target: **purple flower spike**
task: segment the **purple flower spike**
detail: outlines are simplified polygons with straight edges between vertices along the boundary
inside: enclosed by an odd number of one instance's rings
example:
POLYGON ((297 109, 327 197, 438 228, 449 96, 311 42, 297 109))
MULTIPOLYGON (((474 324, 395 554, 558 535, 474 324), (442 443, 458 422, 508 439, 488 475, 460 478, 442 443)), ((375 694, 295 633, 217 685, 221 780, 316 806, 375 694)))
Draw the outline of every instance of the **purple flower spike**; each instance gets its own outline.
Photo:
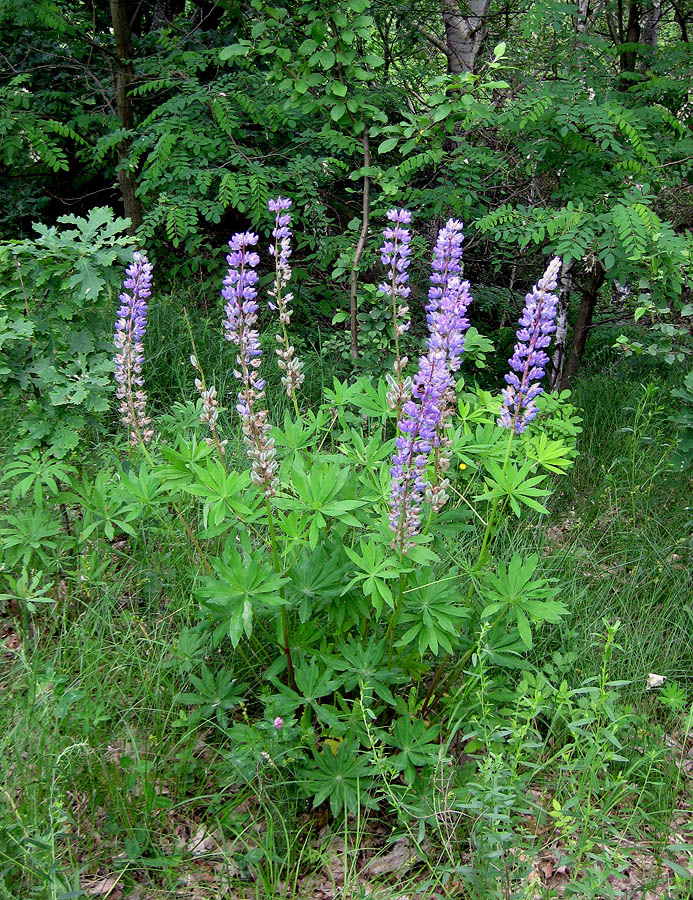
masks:
POLYGON ((513 355, 509 361, 511 370, 505 377, 508 387, 502 390, 503 402, 498 422, 501 427, 513 428, 516 434, 524 432, 527 426, 537 415, 536 399, 544 390, 538 382, 544 377, 549 357, 545 351, 551 344, 551 335, 555 330, 555 321, 558 299, 554 292, 557 286, 558 275, 562 262, 556 256, 551 261, 543 276, 530 293, 526 295, 526 304, 519 322, 520 327, 517 332, 518 342, 515 346, 513 355))
POLYGON ((377 287, 381 294, 389 299, 392 307, 396 352, 395 371, 396 378, 390 374, 386 376, 389 388, 387 395, 387 399, 391 409, 400 409, 411 393, 411 378, 403 379, 403 372, 408 362, 407 357, 400 357, 399 338, 410 328, 411 320, 407 318, 409 311, 406 301, 410 293, 408 268, 410 263, 411 247, 411 231, 401 226, 411 223, 412 215, 408 210, 394 208, 387 212, 387 219, 394 224, 385 228, 383 234, 384 242, 380 249, 382 264, 388 268, 388 280, 377 287))
POLYGON ((150 427, 151 419, 146 416, 146 394, 143 388, 142 366, 144 361, 143 341, 146 329, 147 301, 151 295, 152 267, 143 253, 136 251, 131 265, 127 268, 115 324, 114 342, 116 347, 115 364, 116 395, 120 402, 121 421, 129 430, 131 446, 141 442, 145 444, 151 440, 154 431, 150 427))
POLYGON ((305 377, 302 363, 295 355, 294 347, 290 343, 287 330, 293 312, 291 305, 293 294, 285 291, 288 286, 291 276, 290 258, 291 254, 291 216, 288 211, 293 203, 290 199, 279 197, 275 200, 270 199, 268 203, 269 212, 275 212, 275 226, 272 232, 274 243, 269 245, 269 254, 275 258, 275 281, 269 292, 271 298, 268 304, 271 310, 278 310, 282 333, 276 335, 277 343, 281 345, 276 350, 279 369, 283 372, 281 380, 287 395, 296 401, 296 392, 301 386, 305 377))
MULTIPOLYGON (((427 493, 433 500, 426 472, 431 451, 441 446, 440 431, 445 419, 454 385, 452 374, 459 366, 464 344, 464 333, 469 324, 466 314, 471 298, 468 283, 459 279, 462 236, 462 224, 451 219, 441 231, 435 248, 431 291, 427 308, 430 336, 427 342, 428 354, 419 359, 419 368, 413 383, 412 398, 403 404, 391 474, 390 509, 390 525, 395 534, 395 544, 404 552, 413 545, 412 538, 420 532, 422 503, 427 493)), ((439 485, 434 506, 439 509, 445 501, 444 492, 446 485, 439 485)))
POLYGON ((450 219, 440 231, 433 253, 432 274, 430 279, 431 285, 428 296, 429 301, 426 307, 427 317, 430 329, 431 317, 437 309, 441 299, 446 293, 449 280, 455 277, 459 278, 461 271, 462 243, 464 239, 462 222, 450 219))
POLYGON ((226 339, 236 344, 238 348, 234 376, 244 385, 238 396, 237 409, 241 417, 244 441, 251 463, 251 476, 256 484, 262 486, 266 497, 275 496, 277 484, 274 439, 269 436, 270 427, 267 410, 255 408, 264 397, 265 381, 259 375, 260 359, 262 351, 256 326, 258 305, 256 301, 258 276, 255 268, 259 262, 259 255, 252 249, 258 242, 258 236, 251 232, 235 234, 229 243, 232 252, 227 256, 228 271, 221 294, 226 301, 224 326, 226 339))

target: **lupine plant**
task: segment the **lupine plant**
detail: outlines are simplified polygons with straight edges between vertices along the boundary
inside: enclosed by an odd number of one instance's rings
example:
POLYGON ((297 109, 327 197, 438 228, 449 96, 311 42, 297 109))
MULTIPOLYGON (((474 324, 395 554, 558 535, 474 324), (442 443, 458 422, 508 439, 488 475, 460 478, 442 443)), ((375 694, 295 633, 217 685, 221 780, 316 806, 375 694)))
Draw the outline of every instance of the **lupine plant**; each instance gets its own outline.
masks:
MULTIPOLYGON (((328 800, 335 815, 379 800, 383 775, 408 789, 424 783, 441 752, 439 724, 450 709, 449 684, 464 692, 467 681, 460 673, 481 642, 494 665, 516 665, 544 623, 556 623, 566 611, 549 579, 542 577, 538 557, 498 559, 495 538, 506 519, 544 512, 550 477, 571 465, 573 448, 552 430, 561 403, 540 397, 556 306, 555 287, 560 260, 554 259, 527 299, 502 398, 469 388, 460 375, 472 293, 462 271, 463 224, 451 218, 441 230, 434 248, 425 323, 429 334, 415 367, 401 354, 399 339, 411 327, 409 273, 412 214, 403 208, 390 210, 380 253, 385 272, 379 292, 392 311, 393 370, 380 379, 361 376, 350 383, 335 379, 317 410, 308 408, 300 392, 305 373, 290 341, 290 201, 280 197, 268 203, 274 221, 269 255, 275 274, 267 295, 268 318, 276 324, 277 361, 283 386, 294 412, 275 423, 265 394, 269 361, 259 336, 259 237, 250 231, 232 236, 223 288, 225 337, 232 346, 229 362, 239 385, 229 416, 221 417, 214 387, 207 386, 190 327, 204 438, 183 428, 172 443, 159 436, 144 411, 144 324, 152 270, 140 253, 128 270, 116 331, 116 374, 122 417, 133 442, 141 445, 149 469, 140 469, 138 493, 163 518, 172 505, 190 540, 191 586, 199 601, 198 639, 215 648, 230 640, 242 680, 254 687, 244 702, 237 687, 227 689, 219 728, 231 743, 229 780, 252 779, 262 752, 290 770, 300 791, 317 805, 328 800), (232 453, 234 428, 239 424, 243 443, 232 453)), ((191 677, 191 685, 234 685, 231 673, 206 669, 191 677)))

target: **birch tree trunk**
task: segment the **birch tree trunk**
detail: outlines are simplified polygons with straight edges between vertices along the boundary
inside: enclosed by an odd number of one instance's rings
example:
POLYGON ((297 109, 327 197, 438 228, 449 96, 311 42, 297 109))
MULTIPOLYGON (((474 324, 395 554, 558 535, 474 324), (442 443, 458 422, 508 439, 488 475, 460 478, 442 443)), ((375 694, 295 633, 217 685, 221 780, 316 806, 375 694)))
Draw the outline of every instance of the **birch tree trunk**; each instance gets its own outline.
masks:
POLYGON ((638 67, 641 72, 645 71, 650 63, 655 51, 657 47, 659 27, 662 13, 661 6, 661 0, 650 0, 641 17, 641 34, 640 43, 650 49, 640 61, 638 67))
POLYGON ((455 0, 441 0, 441 9, 446 38, 448 65, 448 74, 457 75, 467 72, 475 72, 479 53, 487 32, 486 18, 490 7, 490 0, 466 0, 463 13, 461 1, 455 0))
MULTIPOLYGON (((589 11, 589 0, 577 0, 576 31, 577 29, 578 34, 583 35, 587 32, 587 27, 589 11)), ((580 55, 582 58, 582 53, 580 55)))
POLYGON ((552 358, 552 370, 550 384, 550 391, 557 390, 562 380, 564 368, 568 329, 568 312, 572 288, 572 275, 573 259, 562 268, 559 283, 558 305, 556 319, 556 330, 554 336, 554 350, 552 358))
MULTIPOLYGON (((132 63, 132 43, 130 22, 126 0, 110 0, 110 7, 117 58, 115 64, 115 86, 117 113, 123 128, 129 130, 133 127, 134 121, 132 102, 129 91, 134 75, 132 63)), ((123 201, 125 215, 131 220, 129 232, 133 235, 142 222, 142 209, 139 199, 136 195, 136 175, 122 166, 128 155, 128 142, 123 140, 116 148, 118 164, 117 177, 123 201)))

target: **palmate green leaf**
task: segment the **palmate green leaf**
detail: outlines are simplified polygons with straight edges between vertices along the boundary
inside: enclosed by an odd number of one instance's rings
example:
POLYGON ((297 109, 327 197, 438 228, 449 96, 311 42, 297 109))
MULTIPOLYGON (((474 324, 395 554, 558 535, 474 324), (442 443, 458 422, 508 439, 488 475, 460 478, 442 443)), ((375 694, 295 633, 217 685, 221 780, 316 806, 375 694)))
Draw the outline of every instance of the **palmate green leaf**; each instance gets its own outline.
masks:
POLYGON ((327 412, 321 411, 316 415, 308 410, 307 419, 303 417, 295 422, 287 411, 284 412, 283 428, 273 427, 270 434, 275 440, 276 446, 291 451, 287 456, 287 461, 293 466, 297 461, 301 453, 306 451, 313 446, 317 432, 323 428, 327 421, 327 412))
POLYGON ((351 691, 359 687, 362 692, 365 705, 371 706, 373 693, 390 705, 395 706, 395 699, 390 689, 390 685, 401 683, 407 680, 407 676, 400 670, 387 668, 385 664, 386 643, 373 635, 365 646, 360 639, 353 637, 339 643, 336 655, 330 655, 329 659, 334 669, 342 673, 343 686, 346 691, 351 691))
POLYGON ((383 601, 391 608, 394 608, 394 597, 388 582, 399 577, 406 569, 402 567, 398 560, 384 544, 361 540, 359 544, 360 555, 354 549, 345 546, 344 551, 358 569, 351 579, 343 589, 342 594, 346 593, 356 586, 360 586, 366 596, 370 598, 377 616, 381 614, 383 601))
POLYGON ((397 646, 404 647, 415 642, 420 657, 429 651, 436 655, 440 652, 452 653, 455 639, 459 631, 462 621, 470 615, 470 610, 455 580, 437 581, 431 569, 424 569, 417 573, 418 584, 414 590, 408 589, 403 596, 403 604, 400 620, 401 624, 410 626, 397 642, 397 646))
POLYGON ((203 520, 204 527, 220 525, 230 513, 246 518, 252 515, 253 509, 239 499, 241 492, 248 488, 251 482, 248 469, 241 472, 228 471, 217 457, 206 459, 204 466, 193 464, 189 467, 196 481, 182 487, 185 492, 204 499, 203 520))
POLYGON ((211 558, 210 562, 217 576, 204 576, 197 591, 202 603, 209 611, 213 619, 225 628, 235 648, 238 644, 244 632, 250 638, 254 615, 282 606, 285 602, 279 591, 286 580, 267 566, 267 554, 261 550, 255 551, 247 549, 242 555, 229 539, 226 544, 221 558, 211 558))
POLYGON ((213 454, 214 450, 203 441, 199 441, 194 434, 189 441, 180 436, 175 449, 163 444, 160 449, 163 456, 168 461, 168 465, 156 465, 156 472, 162 483, 168 490, 177 489, 184 489, 195 482, 195 476, 192 468, 194 464, 200 465, 213 454))
POLYGON ((504 610, 508 610, 508 615, 515 620, 520 638, 526 648, 530 649, 533 644, 531 622, 548 622, 556 624, 568 613, 568 609, 562 602, 554 599, 559 590, 550 579, 534 577, 539 561, 538 555, 534 554, 523 560, 519 554, 514 554, 507 567, 500 565, 496 573, 486 571, 481 584, 481 593, 487 603, 481 614, 483 619, 493 618, 504 610))
POLYGON ((56 540, 60 533, 60 524, 52 518, 45 507, 31 509, 22 509, 16 514, 8 514, 4 520, 6 525, 0 528, 0 538, 3 549, 3 561, 9 569, 21 560, 25 569, 28 569, 33 555, 37 556, 46 569, 51 569, 51 557, 48 551, 55 550, 58 546, 56 540))
POLYGON ((130 470, 122 476, 123 491, 126 497, 132 501, 135 509, 143 508, 155 505, 167 493, 154 473, 145 462, 142 462, 138 471, 130 470))
POLYGON ((529 457, 534 460, 541 466, 551 472, 558 474, 562 474, 574 464, 575 451, 568 447, 562 440, 552 440, 543 432, 533 436, 528 444, 527 452, 529 457))
POLYGON ((84 511, 81 527, 80 538, 85 539, 95 531, 102 529, 107 539, 112 540, 117 530, 135 536, 136 531, 132 523, 141 515, 141 504, 123 489, 122 482, 116 481, 112 471, 99 471, 92 481, 85 474, 81 481, 73 479, 70 493, 67 498, 70 502, 78 502, 84 511))
POLYGON ((305 623, 317 612, 341 594, 344 583, 344 577, 348 568, 341 544, 327 542, 320 546, 312 553, 304 549, 288 573, 289 581, 287 587, 291 596, 298 604, 299 620, 305 623))
POLYGON ((48 494, 55 496, 59 490, 58 483, 63 482, 67 483, 76 470, 72 466, 52 458, 46 454, 42 457, 36 450, 23 454, 12 460, 6 465, 0 483, 19 477, 18 482, 13 486, 10 500, 14 504, 19 497, 23 497, 33 488, 34 504, 41 505, 45 488, 48 494))
POLYGON ((455 429, 451 436, 453 454, 467 465, 477 467, 482 460, 502 463, 507 447, 507 432, 493 423, 485 422, 478 422, 477 417, 482 416, 485 420, 489 414, 486 410, 479 410, 478 406, 465 402, 461 400, 459 406, 460 418, 462 422, 462 426, 455 429))
POLYGON ((488 489, 485 493, 475 496, 475 500, 479 501, 483 500, 489 501, 506 499, 516 516, 521 516, 520 503, 540 513, 548 514, 548 510, 536 498, 550 495, 551 491, 538 487, 547 476, 530 474, 533 468, 533 463, 526 463, 519 468, 512 462, 508 463, 504 469, 497 463, 490 460, 484 464, 490 476, 485 478, 485 482, 488 489))
POLYGON ((291 485, 296 493, 297 497, 279 497, 274 500, 275 507, 307 513, 310 518, 308 537, 310 549, 315 549, 323 532, 327 525, 327 517, 335 518, 341 523, 357 527, 363 524, 351 512, 366 505, 367 501, 348 498, 343 499, 338 496, 346 486, 351 474, 351 467, 344 465, 340 457, 335 461, 325 455, 315 459, 309 472, 305 471, 302 460, 299 458, 291 476, 291 485))
POLYGON ((527 650, 526 644, 518 636, 517 628, 508 629, 507 622, 503 621, 487 634, 483 648, 491 664, 511 669, 528 671, 532 670, 532 665, 523 657, 527 650))
POLYGON ((335 407, 339 409, 351 405, 358 405, 358 400, 362 393, 362 387, 360 379, 353 383, 346 381, 340 381, 333 375, 333 384, 332 388, 325 388, 323 392, 326 408, 329 409, 335 407))
POLYGON ((322 698, 328 697, 341 687, 343 679, 330 668, 322 669, 314 659, 310 664, 303 661, 295 666, 295 676, 296 690, 283 684, 273 675, 269 679, 288 703, 286 709, 292 712, 304 706, 310 707, 320 721, 336 734, 343 733, 344 729, 340 722, 338 711, 331 705, 321 702, 322 698))
POLYGON ((356 383, 360 389, 360 394, 357 401, 357 406, 360 413, 379 420, 383 422, 394 415, 387 399, 388 385, 383 377, 376 381, 365 376, 360 376, 356 383))
POLYGON ((393 756, 388 758, 388 762, 404 775, 408 783, 412 784, 416 777, 416 769, 428 765, 432 766, 437 763, 440 755, 440 744, 438 740, 439 730, 439 725, 427 726, 421 718, 412 719, 407 714, 396 720, 391 734, 381 733, 380 736, 385 744, 397 748, 400 752, 393 756))
POLYGON ((187 705, 193 705, 198 707, 188 724, 194 724, 215 715, 218 723, 223 729, 228 727, 228 712, 238 706, 243 700, 248 687, 248 683, 238 684, 231 671, 222 668, 216 675, 203 663, 200 677, 191 674, 189 678, 197 692, 182 692, 177 695, 178 702, 187 705))
POLYGON ((383 441, 381 433, 372 435, 366 444, 360 431, 351 428, 339 446, 340 451, 349 459, 368 470, 376 470, 384 460, 390 461, 394 446, 394 439, 383 441))
POLYGON ((320 753, 314 752, 314 765, 305 771, 305 786, 313 798, 313 806, 317 807, 329 799, 330 809, 335 817, 344 813, 355 814, 360 807, 375 808, 376 804, 370 793, 376 772, 363 754, 359 754, 356 742, 344 739, 340 744, 335 755, 329 747, 325 747, 320 753))

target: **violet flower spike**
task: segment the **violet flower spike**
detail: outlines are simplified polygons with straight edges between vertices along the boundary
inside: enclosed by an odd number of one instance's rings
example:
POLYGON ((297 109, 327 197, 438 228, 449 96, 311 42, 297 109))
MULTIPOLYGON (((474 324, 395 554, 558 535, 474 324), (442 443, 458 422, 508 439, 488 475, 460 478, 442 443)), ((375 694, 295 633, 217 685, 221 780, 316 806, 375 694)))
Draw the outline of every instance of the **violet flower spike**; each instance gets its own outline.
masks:
MULTIPOLYGON (((466 314, 472 300, 469 281, 462 282, 456 275, 447 280, 446 293, 440 298, 438 311, 434 315, 447 319, 449 324, 443 328, 438 327, 431 338, 446 354, 449 372, 453 373, 459 369, 465 340, 464 336, 470 324, 466 314)), ((441 511, 448 499, 449 480, 447 476, 452 457, 452 447, 449 435, 455 403, 454 381, 451 377, 450 383, 443 395, 440 404, 440 418, 436 427, 434 442, 433 474, 425 489, 425 498, 431 505, 437 514, 441 511)))
POLYGON ((409 308, 406 301, 410 293, 408 268, 410 263, 411 249, 411 230, 401 227, 411 223, 412 215, 408 210, 393 208, 386 213, 387 219, 393 224, 385 228, 383 234, 384 242, 380 249, 382 264, 388 267, 388 279, 377 287, 380 293, 389 299, 392 307, 396 357, 394 366, 395 378, 389 373, 385 376, 388 384, 387 400, 391 409, 399 410, 410 395, 412 383, 410 378, 403 378, 403 373, 409 359, 400 355, 399 339, 410 327, 409 308))
POLYGON ((258 236, 251 232, 234 234, 229 243, 232 252, 227 256, 228 271, 221 294, 226 301, 224 326, 226 339, 236 344, 238 350, 234 375, 243 385, 238 397, 237 409, 241 417, 243 438, 251 464, 251 476, 253 481, 262 487, 266 498, 276 495, 277 467, 274 439, 269 435, 270 427, 267 410, 257 407, 264 398, 265 381, 259 375, 262 351, 256 326, 258 305, 256 301, 258 276, 256 269, 260 256, 252 249, 258 242, 258 236))
POLYGON ((468 326, 466 311, 471 299, 468 283, 460 281, 459 277, 448 274, 455 269, 461 254, 461 223, 451 220, 441 232, 434 257, 434 269, 431 279, 435 293, 435 302, 427 312, 430 336, 427 342, 428 354, 419 359, 419 368, 414 380, 412 398, 404 403, 391 471, 390 502, 390 525, 395 534, 395 544, 404 552, 414 544, 412 538, 420 532, 422 504, 429 484, 426 472, 431 451, 440 443, 438 431, 454 385, 452 373, 459 365, 459 358, 464 348, 464 332, 468 326))
POLYGON ((136 251, 133 256, 133 262, 127 268, 115 324, 114 343, 116 348, 115 363, 116 396, 120 401, 121 422, 128 428, 130 444, 135 447, 138 443, 147 444, 153 436, 150 419, 146 414, 146 393, 143 388, 142 366, 144 361, 143 341, 146 329, 147 301, 151 297, 152 275, 153 268, 143 253, 136 251))
POLYGON ((268 203, 269 212, 275 212, 275 226, 272 232, 274 243, 269 245, 269 252, 275 261, 275 277, 273 285, 269 292, 270 299, 268 303, 270 310, 279 310, 279 319, 282 331, 276 335, 277 342, 280 346, 276 348, 279 369, 283 372, 281 380, 288 397, 292 399, 298 417, 298 408, 296 393, 304 382, 305 376, 302 363, 295 355, 295 350, 289 339, 287 329, 291 321, 293 293, 285 292, 291 277, 291 268, 289 262, 291 254, 291 216, 288 211, 293 203, 290 199, 277 197, 276 200, 270 199, 268 203))
POLYGON ((551 335, 555 330, 555 321, 558 299, 554 292, 557 286, 558 275, 562 262, 556 256, 551 261, 543 276, 526 297, 526 304, 519 322, 514 353, 509 362, 511 370, 505 377, 508 386, 502 390, 503 401, 498 422, 501 427, 512 428, 517 435, 524 432, 527 426, 537 415, 536 398, 544 391, 539 382, 544 376, 549 357, 545 351, 551 344, 551 335))
POLYGON ((427 319, 430 329, 430 318, 436 310, 441 299, 446 292, 448 283, 451 278, 461 276, 462 243, 464 239, 462 222, 451 218, 440 231, 433 253, 432 273, 430 279, 431 284, 428 295, 429 301, 426 307, 427 319))

